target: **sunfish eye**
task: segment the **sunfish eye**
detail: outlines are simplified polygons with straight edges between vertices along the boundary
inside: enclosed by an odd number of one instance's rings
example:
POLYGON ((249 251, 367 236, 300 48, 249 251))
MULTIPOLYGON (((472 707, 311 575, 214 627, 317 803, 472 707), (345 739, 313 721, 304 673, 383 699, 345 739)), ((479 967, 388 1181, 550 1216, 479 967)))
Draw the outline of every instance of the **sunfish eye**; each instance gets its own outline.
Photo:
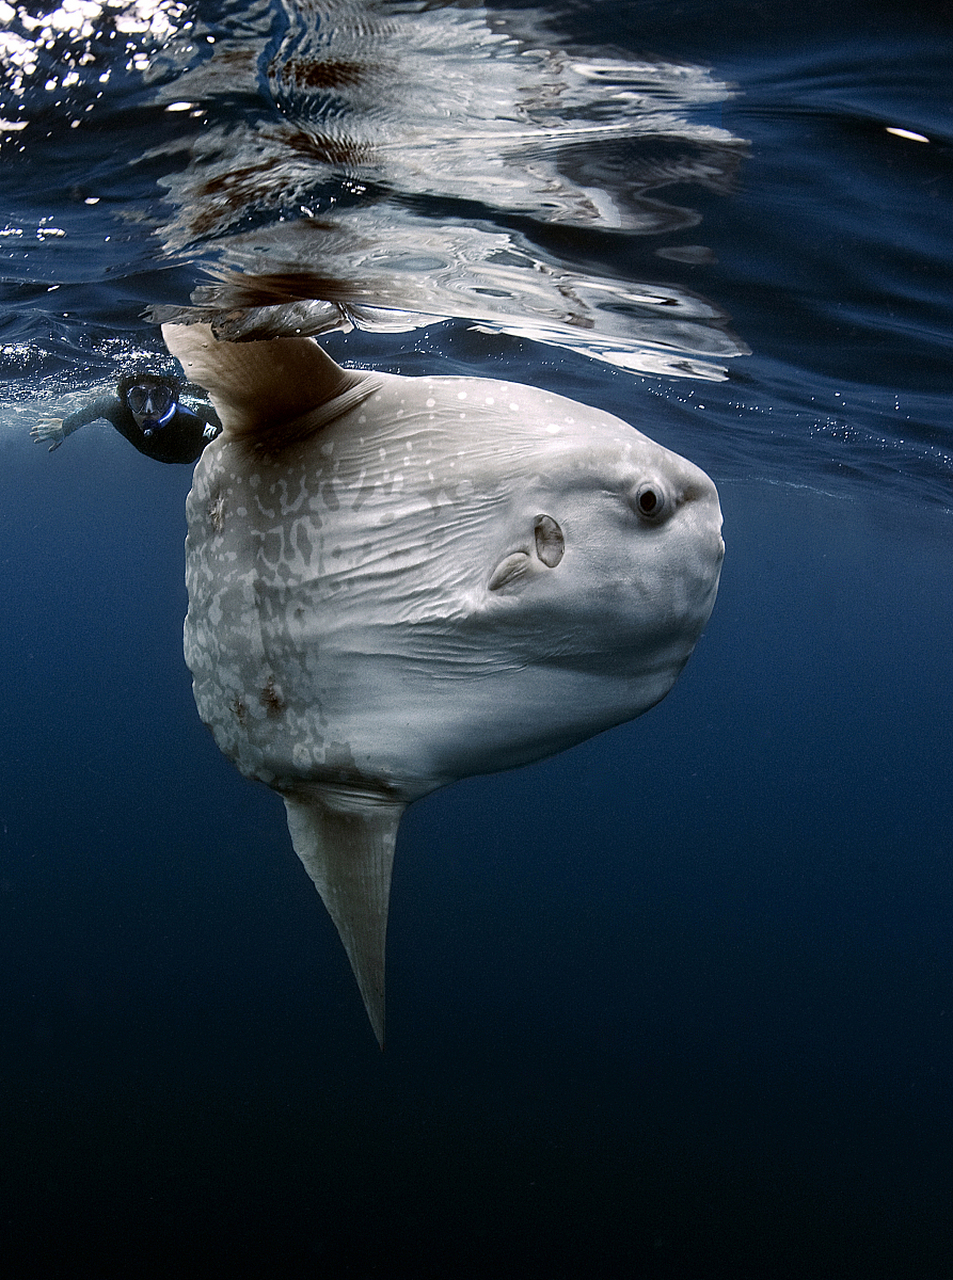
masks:
POLYGON ((667 504, 664 490, 655 482, 643 482, 637 489, 634 500, 635 509, 640 516, 649 521, 656 522, 663 517, 667 509, 667 504))
POLYGON ((559 564, 563 556, 565 548, 564 536, 560 527, 555 520, 547 515, 538 515, 534 523, 535 545, 538 559, 549 568, 554 568, 559 564))

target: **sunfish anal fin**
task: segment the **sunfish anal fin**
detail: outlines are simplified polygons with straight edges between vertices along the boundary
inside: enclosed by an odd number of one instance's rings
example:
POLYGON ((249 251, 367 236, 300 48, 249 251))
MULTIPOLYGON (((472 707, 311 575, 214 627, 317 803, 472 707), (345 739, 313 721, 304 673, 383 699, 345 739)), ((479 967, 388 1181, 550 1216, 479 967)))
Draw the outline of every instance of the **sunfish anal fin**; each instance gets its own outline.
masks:
POLYGON ((314 788, 306 796, 284 797, 292 843, 334 922, 347 953, 378 1043, 384 1048, 385 947, 392 866, 398 828, 405 804, 361 793, 349 793, 314 788))

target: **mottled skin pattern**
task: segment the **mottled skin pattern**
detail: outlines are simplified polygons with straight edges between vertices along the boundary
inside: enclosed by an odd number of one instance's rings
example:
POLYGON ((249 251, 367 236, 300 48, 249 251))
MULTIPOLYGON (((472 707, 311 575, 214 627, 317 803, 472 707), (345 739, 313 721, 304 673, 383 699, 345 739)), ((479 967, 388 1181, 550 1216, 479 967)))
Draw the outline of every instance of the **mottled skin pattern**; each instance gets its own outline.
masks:
POLYGON ((293 842, 340 930, 378 1038, 383 1038, 384 942, 391 863, 399 818, 406 803, 464 776, 527 764, 640 714, 665 697, 689 656, 713 607, 724 549, 717 493, 705 473, 612 416, 528 386, 471 378, 411 378, 343 371, 305 338, 233 346, 215 343, 207 329, 166 326, 166 338, 192 379, 208 387, 226 428, 198 463, 188 504, 186 653, 200 715, 238 769, 284 795, 293 842))

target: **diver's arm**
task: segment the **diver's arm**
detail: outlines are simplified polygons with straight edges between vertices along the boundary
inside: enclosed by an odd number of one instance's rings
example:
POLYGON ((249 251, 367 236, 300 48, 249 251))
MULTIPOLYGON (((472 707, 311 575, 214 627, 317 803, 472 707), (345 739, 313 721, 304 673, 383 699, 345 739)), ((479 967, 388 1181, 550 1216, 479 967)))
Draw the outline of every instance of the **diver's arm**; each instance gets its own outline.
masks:
POLYGON ((101 418, 105 418, 116 425, 116 418, 122 414, 122 404, 116 397, 107 395, 99 397, 80 409, 62 419, 51 417, 39 419, 31 429, 31 435, 36 443, 50 441, 49 452, 53 451, 61 445, 67 436, 73 433, 81 427, 101 418))
POLYGON ((114 425, 123 417, 123 407, 121 402, 116 396, 107 395, 98 398, 63 419, 63 429, 64 437, 70 435, 81 427, 101 418, 108 420, 114 425))

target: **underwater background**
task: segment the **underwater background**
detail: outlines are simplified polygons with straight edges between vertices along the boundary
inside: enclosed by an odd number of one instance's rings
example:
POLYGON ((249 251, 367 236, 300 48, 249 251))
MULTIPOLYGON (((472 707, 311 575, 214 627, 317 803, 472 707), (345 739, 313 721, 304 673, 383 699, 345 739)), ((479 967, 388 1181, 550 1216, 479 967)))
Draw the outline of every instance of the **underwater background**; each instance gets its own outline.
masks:
POLYGON ((552 6, 118 0, 0 3, 0 483, 3 773, 0 790, 0 1251, 11 1276, 123 1276, 143 1267, 248 1268, 273 1275, 751 1278, 953 1277, 953 425, 953 79, 953 8, 947 3, 580 0, 552 6), (401 829, 390 904, 387 1049, 377 1050, 339 939, 291 848, 279 798, 236 774, 198 721, 182 656, 184 502, 191 470, 142 458, 106 423, 86 427, 51 457, 28 428, 108 390, 132 360, 163 357, 154 317, 190 311, 254 334, 308 328, 338 360, 408 373, 467 373, 534 383, 615 413, 704 467, 720 487, 728 556, 707 632, 671 695, 648 715, 535 767, 463 782, 412 806, 401 829))

